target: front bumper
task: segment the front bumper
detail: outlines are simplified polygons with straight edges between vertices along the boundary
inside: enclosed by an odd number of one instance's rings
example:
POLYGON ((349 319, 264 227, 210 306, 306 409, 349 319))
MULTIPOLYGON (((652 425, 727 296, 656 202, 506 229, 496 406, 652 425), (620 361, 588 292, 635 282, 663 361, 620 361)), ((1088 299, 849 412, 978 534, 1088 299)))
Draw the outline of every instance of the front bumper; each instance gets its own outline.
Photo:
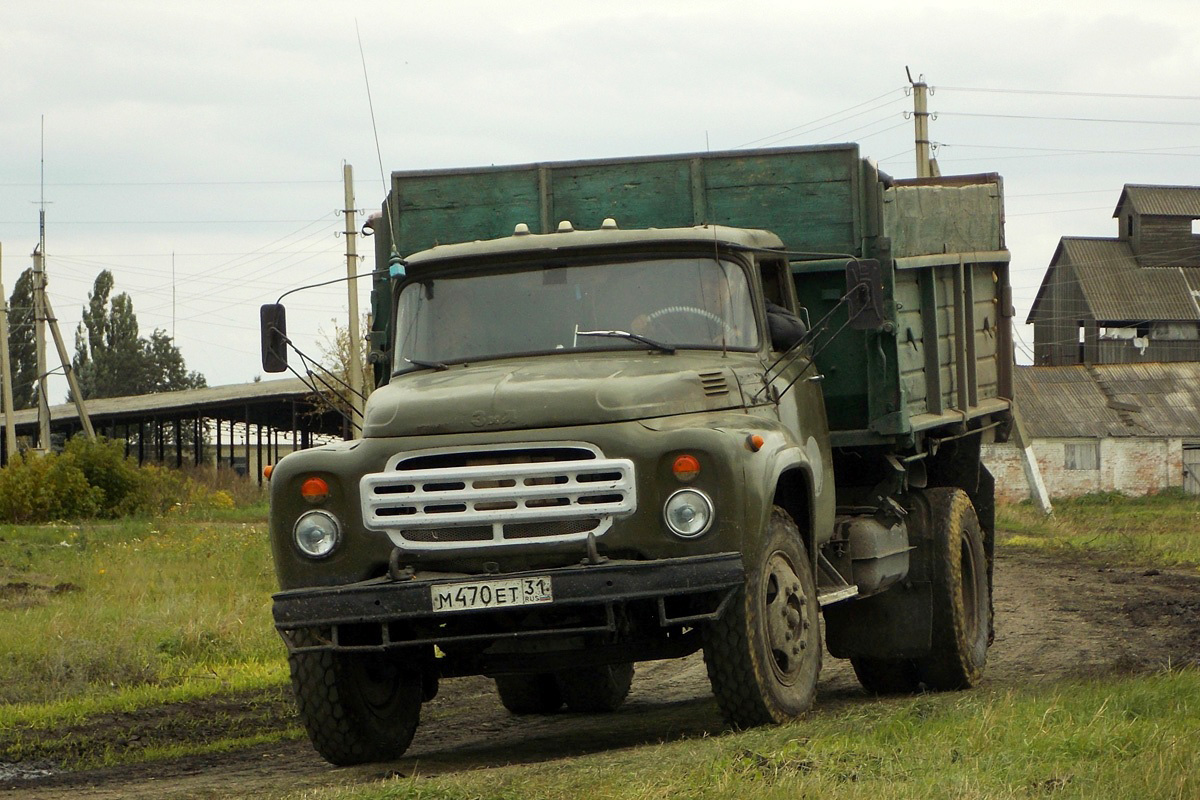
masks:
POLYGON ((740 553, 721 553, 646 561, 611 561, 600 564, 494 575, 417 574, 414 579, 399 582, 386 577, 342 586, 298 589, 276 593, 273 605, 275 624, 291 652, 319 651, 371 651, 435 645, 448 649, 460 644, 482 649, 500 640, 597 634, 619 637, 624 631, 628 608, 637 608, 642 618, 656 610, 658 627, 664 632, 719 618, 736 589, 745 581, 740 553), (433 612, 432 588, 464 581, 549 575, 553 586, 553 602, 540 605, 444 612, 433 612))

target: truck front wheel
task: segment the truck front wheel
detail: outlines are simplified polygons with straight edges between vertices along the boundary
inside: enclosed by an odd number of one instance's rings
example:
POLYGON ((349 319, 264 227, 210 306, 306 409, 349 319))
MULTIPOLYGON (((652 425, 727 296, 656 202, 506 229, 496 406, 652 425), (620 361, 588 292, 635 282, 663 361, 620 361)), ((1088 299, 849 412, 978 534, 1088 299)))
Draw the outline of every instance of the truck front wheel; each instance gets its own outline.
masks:
POLYGON ((401 756, 412 741, 418 722, 423 693, 420 673, 405 669, 393 658, 381 653, 334 653, 327 650, 289 654, 292 683, 300 716, 315 749, 328 762, 340 766, 391 760, 401 756))
POLYGON ((810 562, 794 521, 782 508, 773 508, 764 541, 758 555, 747 561, 746 585, 737 593, 723 615, 704 629, 704 656, 713 691, 727 723, 738 728, 788 721, 810 709, 814 701, 822 655, 817 595, 810 562))

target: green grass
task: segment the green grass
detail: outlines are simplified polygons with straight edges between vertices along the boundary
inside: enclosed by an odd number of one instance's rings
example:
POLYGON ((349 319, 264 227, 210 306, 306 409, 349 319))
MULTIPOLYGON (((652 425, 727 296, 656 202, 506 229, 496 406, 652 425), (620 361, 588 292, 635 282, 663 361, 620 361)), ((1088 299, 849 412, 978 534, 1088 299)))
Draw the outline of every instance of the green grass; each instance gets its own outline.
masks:
MULTIPOLYGON (((379 781, 355 790, 331 789, 286 796, 336 800, 347 798, 687 797, 990 798, 1200 798, 1200 673, 1185 670, 1145 676, 1129 676, 902 699, 856 702, 791 725, 524 766, 490 769, 438 777, 379 781)), ((0 528, 0 736, 18 753, 44 730, 46 747, 58 731, 85 730, 115 713, 177 706, 215 695, 270 691, 280 703, 287 672, 282 645, 271 626, 270 595, 275 590, 266 531, 263 505, 144 519, 0 528)), ((999 508, 999 527, 1011 532, 1000 547, 1037 547, 1154 566, 1200 564, 1200 500, 1183 495, 1135 499, 1106 495, 1059 502, 1050 520, 1024 504, 999 508)), ((276 729, 257 732, 234 725, 173 744, 87 755, 93 765, 172 757, 212 748, 227 749, 300 735, 293 720, 281 720, 276 729)))
POLYGON ((1200 795, 1200 672, 1180 671, 1147 676, 1077 682, 993 692, 982 691, 862 702, 832 716, 819 714, 791 725, 586 756, 564 761, 474 771, 435 777, 384 780, 351 789, 332 789, 284 796, 321 800, 423 798, 823 798, 876 800, 930 798, 1192 798, 1200 795))
POLYGON ((187 691, 218 690, 264 679, 283 680, 283 648, 271 625, 270 596, 275 587, 264 520, 259 510, 204 511, 201 518, 171 515, 158 519, 0 527, 0 653, 0 723, 40 706, 50 715, 63 714, 77 702, 81 708, 123 697, 153 697, 152 687, 164 693, 182 687, 187 691))
POLYGON ((1172 491, 1145 497, 1129 497, 1116 493, 1103 493, 1055 501, 1053 515, 1047 518, 1028 502, 997 507, 997 528, 1014 534, 1001 540, 1005 546, 1074 552, 1134 565, 1157 566, 1200 566, 1200 497, 1172 491))

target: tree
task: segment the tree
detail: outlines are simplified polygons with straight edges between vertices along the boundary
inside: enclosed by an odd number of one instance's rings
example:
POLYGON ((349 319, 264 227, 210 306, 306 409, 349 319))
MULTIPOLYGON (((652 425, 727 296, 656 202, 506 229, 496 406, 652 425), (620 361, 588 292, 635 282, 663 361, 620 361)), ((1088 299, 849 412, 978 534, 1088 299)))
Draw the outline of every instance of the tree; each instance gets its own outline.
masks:
POLYGON ((19 409, 33 407, 37 401, 36 396, 37 373, 33 299, 33 270, 27 267, 19 276, 9 301, 9 346, 12 374, 14 408, 19 409))
POLYGON ((165 331, 156 328, 149 338, 140 337, 138 324, 131 299, 126 292, 111 296, 114 280, 110 271, 104 270, 96 278, 75 337, 75 355, 72 362, 83 398, 91 398, 136 395, 203 387, 207 384, 201 373, 187 371, 182 354, 165 331))
MULTIPOLYGON (((317 399, 317 409, 320 413, 331 408, 353 417, 355 425, 361 425, 361 421, 351 413, 349 381, 350 366, 350 339, 348 326, 339 325, 338 320, 332 319, 333 332, 318 328, 321 338, 318 344, 321 354, 319 368, 312 371, 323 380, 315 382, 321 393, 317 399), (329 389, 333 396, 329 397, 329 389)), ((364 393, 368 394, 373 384, 374 373, 367 357, 369 347, 364 342, 359 348, 362 361, 362 372, 364 383, 364 393)), ((368 330, 368 317, 363 315, 359 330, 368 330)))

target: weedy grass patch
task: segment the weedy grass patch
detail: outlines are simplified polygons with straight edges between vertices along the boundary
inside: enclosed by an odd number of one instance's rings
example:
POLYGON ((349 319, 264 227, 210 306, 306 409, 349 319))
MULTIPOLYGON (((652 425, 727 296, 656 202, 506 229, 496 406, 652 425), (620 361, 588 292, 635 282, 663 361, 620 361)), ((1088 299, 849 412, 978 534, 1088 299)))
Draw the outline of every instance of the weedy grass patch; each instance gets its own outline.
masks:
POLYGON ((30 715, 33 707, 62 709, 121 696, 147 696, 149 687, 164 691, 189 686, 223 689, 270 677, 281 681, 285 672, 283 649, 271 625, 270 596, 274 587, 264 518, 234 509, 215 509, 196 519, 185 514, 107 522, 0 527, 0 650, 7 655, 0 663, 0 724, 13 715, 30 715))
POLYGON ((1098 556, 1123 563, 1148 566, 1179 566, 1200 567, 1200 497, 1174 490, 1144 497, 1130 497, 1113 491, 1054 501, 1054 514, 1048 517, 1041 514, 1030 502, 997 506, 997 527, 1012 534, 1003 539, 1004 546, 1072 552, 1079 555, 1098 556))
POLYGON ((525 766, 515 766, 424 778, 396 778, 350 789, 327 789, 280 796, 318 800, 488 799, 585 797, 618 800, 673 798, 837 798, 869 800, 1033 798, 1192 798, 1200 792, 1200 672, 1185 670, 1147 676, 1079 681, 1052 685, 868 701, 829 715, 818 713, 794 724, 525 766))

